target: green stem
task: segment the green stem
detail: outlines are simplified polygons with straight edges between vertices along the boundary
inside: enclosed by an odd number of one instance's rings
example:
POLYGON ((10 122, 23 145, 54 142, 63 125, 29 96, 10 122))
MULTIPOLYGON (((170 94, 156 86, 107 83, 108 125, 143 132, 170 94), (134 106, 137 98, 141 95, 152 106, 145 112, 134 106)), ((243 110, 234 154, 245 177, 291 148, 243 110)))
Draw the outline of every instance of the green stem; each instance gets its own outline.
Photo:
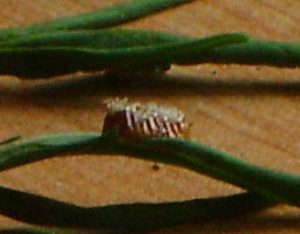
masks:
POLYGON ((57 31, 30 35, 6 41, 0 42, 0 46, 3 48, 18 47, 32 48, 45 47, 76 47, 83 48, 106 49, 126 48, 146 46, 151 46, 159 44, 190 42, 197 39, 190 39, 186 37, 163 32, 141 30, 129 29, 104 29, 102 30, 71 31, 57 31))
POLYGON ((210 37, 182 42, 177 42, 137 47, 116 48, 110 49, 81 48, 76 46, 72 47, 37 47, 39 48, 16 47, 0 48, 0 74, 10 74, 25 78, 39 78, 65 74, 78 71, 98 71, 104 69, 116 69, 132 67, 138 70, 147 67, 162 65, 167 64, 196 63, 201 54, 213 48, 230 44, 248 42, 248 37, 242 34, 233 33, 231 34, 223 34, 210 37))
POLYGON ((267 65, 281 67, 288 67, 292 68, 300 66, 300 43, 294 42, 295 43, 288 42, 266 41, 250 40, 246 43, 227 45, 217 48, 213 48, 209 51, 205 51, 202 55, 202 57, 198 56, 198 63, 212 63, 231 64, 229 63, 252 65, 267 65))
POLYGON ((162 10, 177 6, 184 3, 191 2, 191 0, 133 0, 131 1, 113 5, 96 11, 83 14, 77 16, 65 17, 54 20, 49 22, 37 24, 29 26, 22 28, 12 28, 4 29, 0 30, 0 41, 8 40, 19 37, 23 37, 32 34, 57 31, 60 30, 79 30, 96 29, 114 26, 126 22, 143 17, 144 16, 155 13, 162 10))
MULTIPOLYGON (((168 140, 153 139, 149 140, 145 139, 142 144, 137 144, 131 149, 128 151, 135 152, 139 155, 143 152, 149 152, 151 157, 152 155, 151 148, 155 147, 158 151, 163 152, 165 157, 169 157, 173 157, 176 165, 177 164, 184 166, 197 172, 203 173, 214 178, 239 186, 250 191, 254 191, 263 195, 272 200, 298 206, 300 205, 300 177, 298 176, 287 173, 271 170, 257 166, 236 158, 228 154, 207 146, 188 141, 178 139, 168 140)), ((119 145, 115 146, 122 152, 128 148, 126 146, 119 145)), ((171 158, 166 159, 171 161, 171 158)))
MULTIPOLYGON (((25 222, 33 224, 58 227, 81 228, 91 228, 93 229, 102 228, 128 230, 146 230, 172 226, 187 223, 214 220, 220 218, 228 218, 247 213, 254 212, 275 204, 273 201, 267 200, 259 194, 247 193, 223 197, 204 199, 197 199, 188 201, 159 203, 158 204, 142 203, 115 205, 91 208, 84 208, 69 204, 53 200, 43 197, 6 188, 0 186, 0 213, 12 218, 25 222), (28 206, 30 203, 30 213, 28 213, 28 206)), ((41 137, 29 140, 18 140, 3 145, 0 149, 0 162, 1 170, 4 170, 42 159, 56 156, 83 153, 101 153, 115 152, 111 149, 116 145, 112 142, 110 144, 107 138, 93 133, 87 134, 73 133, 41 137)))
POLYGON ((217 35, 200 39, 193 39, 175 35, 159 32, 132 30, 122 30, 109 30, 78 32, 70 32, 64 31, 52 33, 40 34, 4 42, 0 48, 0 74, 10 74, 25 78, 38 78, 55 76, 80 71, 119 70, 131 68, 131 70, 137 70, 149 68, 154 68, 157 66, 174 64, 229 63, 257 65, 267 65, 283 67, 296 67, 300 65, 300 44, 283 42, 250 40, 246 35, 235 33, 217 35))
POLYGON ((85 154, 121 154, 133 157, 181 166, 192 170, 235 185, 260 194, 276 202, 283 202, 291 205, 300 206, 300 177, 259 167, 238 159, 230 155, 207 146, 180 139, 151 139, 131 140, 127 141, 109 136, 102 136, 90 133, 91 134, 71 134, 48 136, 27 141, 18 141, 2 146, 2 150, 0 150, 0 170, 3 170, 56 155, 85 154))
POLYGON ((198 199, 176 202, 152 203, 139 203, 112 205, 88 208, 57 201, 44 197, 7 188, 0 187, 0 213, 14 219, 31 224, 60 228, 87 229, 111 229, 121 231, 141 231, 162 228, 190 223, 237 217, 243 215, 263 209, 274 204, 257 194, 251 193, 244 193, 236 195, 203 199, 198 199))

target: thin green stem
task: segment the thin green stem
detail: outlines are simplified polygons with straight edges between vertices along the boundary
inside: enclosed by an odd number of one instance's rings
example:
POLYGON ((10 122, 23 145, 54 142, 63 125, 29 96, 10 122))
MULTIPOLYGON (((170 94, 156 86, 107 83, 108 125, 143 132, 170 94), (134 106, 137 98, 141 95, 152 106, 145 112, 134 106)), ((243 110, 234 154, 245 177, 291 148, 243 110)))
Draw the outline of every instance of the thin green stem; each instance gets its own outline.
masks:
POLYGON ((38 33, 51 32, 61 30, 79 30, 96 29, 109 27, 113 26, 136 19, 140 18, 147 15, 182 4, 192 1, 190 0, 133 0, 131 1, 113 5, 96 11, 82 14, 77 16, 65 17, 53 20, 53 21, 33 25, 22 28, 12 28, 4 29, 0 30, 0 41, 3 41, 38 33))
POLYGON ((18 141, 2 146, 0 153, 0 170, 3 170, 56 155, 85 154, 121 154, 133 157, 181 166, 212 177, 260 194, 276 202, 283 202, 291 205, 300 206, 300 177, 259 167, 238 159, 230 155, 207 146, 185 140, 177 139, 151 139, 130 140, 128 141, 110 136, 102 136, 90 133, 91 134, 70 134, 44 137, 27 141, 18 141))
MULTIPOLYGON (((272 200, 298 206, 300 205, 300 201, 299 197, 300 193, 300 177, 286 173, 268 169, 257 166, 236 158, 228 154, 207 146, 188 141, 178 139, 170 140, 153 139, 149 140, 145 139, 141 146, 137 144, 132 150, 139 153, 148 152, 154 147, 165 154, 165 156, 174 157, 174 160, 179 160, 176 163, 183 165, 188 168, 215 178, 238 186, 246 189, 250 191, 254 191, 263 195, 272 200)), ((123 151, 123 146, 119 145, 121 151, 123 151)))
POLYGON ((188 223, 201 222, 236 217, 258 211, 274 204, 274 203, 257 194, 251 193, 245 193, 229 196, 174 202, 152 203, 141 203, 123 204, 86 208, 67 203, 54 200, 48 198, 3 187, 0 187, 0 213, 8 217, 31 224, 60 228, 87 229, 110 229, 122 231, 142 231, 180 225, 188 223))
POLYGON ((296 67, 300 65, 300 44, 283 42, 250 40, 247 36, 237 33, 225 34, 217 35, 200 39, 195 39, 159 32, 144 31, 136 30, 115 29, 109 30, 78 32, 71 32, 65 31, 33 35, 5 42, 3 42, 0 48, 0 74, 10 74, 25 78, 38 78, 55 76, 80 71, 119 70, 131 68, 131 70, 138 70, 160 66, 167 67, 171 64, 180 64, 222 63, 224 64, 231 63, 257 65, 267 65, 283 67, 296 67))
POLYGON ((243 34, 227 34, 201 39, 195 39, 155 32, 120 30, 89 31, 89 30, 112 26, 171 7, 191 1, 187 0, 134 0, 128 3, 121 3, 98 11, 71 17, 62 18, 49 22, 21 28, 13 28, 0 30, 0 74, 8 74, 26 78, 40 78, 67 74, 78 71, 97 71, 105 69, 114 70, 128 68, 138 70, 146 68, 167 67, 171 64, 183 64, 219 63, 226 64, 231 63, 253 65, 266 65, 282 67, 298 67, 300 63, 300 44, 284 42, 251 40, 243 34))
POLYGON ((64 31, 57 31, 30 35, 6 41, 0 42, 1 47, 5 48, 12 47, 38 48, 39 47, 76 47, 85 48, 106 49, 125 48, 147 46, 161 44, 185 42, 196 40, 196 39, 189 38, 164 32, 129 29, 104 29, 102 30, 64 31))
POLYGON ((210 37, 199 39, 161 44, 152 44, 147 46, 135 47, 130 47, 107 49, 96 49, 93 47, 85 47, 81 48, 77 46, 69 47, 18 47, 14 47, 0 48, 0 74, 10 74, 25 78, 39 78, 65 74, 78 71, 97 71, 105 69, 116 69, 132 67, 138 70, 147 67, 153 67, 163 65, 187 63, 191 64, 197 62, 199 56, 202 57, 202 53, 213 48, 230 44, 248 42, 248 37, 242 34, 236 33, 230 34, 222 34, 210 37))
POLYGON ((267 41, 254 40, 250 40, 246 43, 227 45, 217 48, 213 48, 209 51, 205 51, 202 55, 202 57, 198 56, 198 63, 214 63, 229 64, 233 63, 237 64, 256 65, 267 65, 281 67, 288 67, 292 68, 300 66, 300 43, 296 42, 292 43, 293 42, 267 41))
MULTIPOLYGON (((15 219, 32 224, 58 227, 79 228, 88 228, 95 229, 102 228, 126 230, 148 230, 194 222, 214 220, 220 218, 228 218, 237 216, 248 213, 254 212, 275 204, 275 202, 266 199, 259 194, 247 193, 229 196, 178 202, 152 203, 142 203, 115 205, 90 208, 85 208, 66 203, 60 202, 47 198, 2 187, 0 187, 0 213, 15 219), (30 204, 30 213, 28 213, 28 204, 30 204)), ((17 140, 3 145, 0 149, 0 160, 1 170, 4 170, 42 159, 56 156, 83 153, 89 154, 114 152, 115 144, 109 141, 107 136, 100 136, 99 134, 89 133, 84 134, 78 133, 65 134, 41 137, 28 140, 17 140)))

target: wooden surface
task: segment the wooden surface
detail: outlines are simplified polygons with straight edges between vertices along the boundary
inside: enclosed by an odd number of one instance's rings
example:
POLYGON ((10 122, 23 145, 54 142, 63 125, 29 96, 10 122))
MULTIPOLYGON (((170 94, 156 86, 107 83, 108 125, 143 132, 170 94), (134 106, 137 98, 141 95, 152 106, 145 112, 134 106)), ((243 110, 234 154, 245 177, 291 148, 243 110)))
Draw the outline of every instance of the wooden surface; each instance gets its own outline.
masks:
MULTIPOLYGON (((105 112, 101 105, 104 98, 116 96, 128 96, 131 101, 154 101, 158 103, 177 107, 185 112, 188 120, 193 123, 191 134, 192 139, 224 150, 255 164, 292 173, 298 173, 300 168, 300 82, 300 69, 281 69, 268 67, 200 65, 185 67, 172 67, 167 79, 178 79, 181 83, 177 85, 171 83, 162 87, 155 86, 148 88, 145 80, 139 83, 128 81, 129 88, 119 85, 110 85, 100 77, 91 76, 83 77, 73 76, 51 82, 43 81, 23 81, 13 77, 3 76, 0 80, 0 140, 15 135, 30 136, 49 133, 76 131, 100 131, 103 118, 105 112), (284 85, 293 83, 291 92, 287 93, 284 85)), ((84 206, 91 206, 129 202, 177 200, 228 194, 241 190, 227 184, 178 168, 161 165, 158 171, 152 169, 152 163, 123 157, 111 158, 105 156, 75 157, 51 159, 3 172, 0 176, 0 184, 84 206)), ((200 37, 222 32, 243 31, 257 38, 277 40, 300 40, 300 2, 296 0, 200 0, 123 26, 128 27, 154 29, 200 37)), ((300 213, 298 209, 281 205, 251 217, 228 221, 196 224, 158 231, 154 233, 234 233, 238 234, 251 233, 298 233, 300 229, 300 213)), ((61 16, 90 11, 120 1, 96 0, 1 0, 0 26, 18 26, 52 19, 61 16)), ((1 216, 0 227, 16 226, 22 224, 1 216)))

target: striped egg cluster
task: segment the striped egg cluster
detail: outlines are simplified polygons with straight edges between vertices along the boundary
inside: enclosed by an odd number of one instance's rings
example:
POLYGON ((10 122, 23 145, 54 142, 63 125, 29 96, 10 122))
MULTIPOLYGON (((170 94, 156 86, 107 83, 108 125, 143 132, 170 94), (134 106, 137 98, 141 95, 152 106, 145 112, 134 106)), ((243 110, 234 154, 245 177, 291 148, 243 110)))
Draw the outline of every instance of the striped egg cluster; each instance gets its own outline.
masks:
POLYGON ((160 106, 154 103, 144 104, 136 103, 130 104, 127 99, 114 99, 106 101, 108 112, 105 118, 103 128, 103 132, 107 132, 114 128, 118 130, 118 132, 121 136, 132 137, 160 137, 169 138, 186 137, 190 125, 185 122, 184 114, 175 108, 160 106))

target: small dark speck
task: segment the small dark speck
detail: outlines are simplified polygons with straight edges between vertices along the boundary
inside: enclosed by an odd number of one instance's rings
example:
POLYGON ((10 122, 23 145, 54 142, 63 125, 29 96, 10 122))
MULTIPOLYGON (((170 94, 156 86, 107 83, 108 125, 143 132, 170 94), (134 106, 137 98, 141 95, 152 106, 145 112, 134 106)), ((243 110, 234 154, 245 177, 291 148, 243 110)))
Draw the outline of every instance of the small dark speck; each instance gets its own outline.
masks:
POLYGON ((216 70, 212 70, 211 73, 211 75, 216 75, 217 73, 217 71, 216 70))
POLYGON ((255 69, 257 71, 259 71, 263 68, 260 66, 256 66, 255 69))
POLYGON ((153 164, 151 168, 152 168, 152 170, 158 171, 160 168, 160 166, 156 163, 154 164, 153 164))

